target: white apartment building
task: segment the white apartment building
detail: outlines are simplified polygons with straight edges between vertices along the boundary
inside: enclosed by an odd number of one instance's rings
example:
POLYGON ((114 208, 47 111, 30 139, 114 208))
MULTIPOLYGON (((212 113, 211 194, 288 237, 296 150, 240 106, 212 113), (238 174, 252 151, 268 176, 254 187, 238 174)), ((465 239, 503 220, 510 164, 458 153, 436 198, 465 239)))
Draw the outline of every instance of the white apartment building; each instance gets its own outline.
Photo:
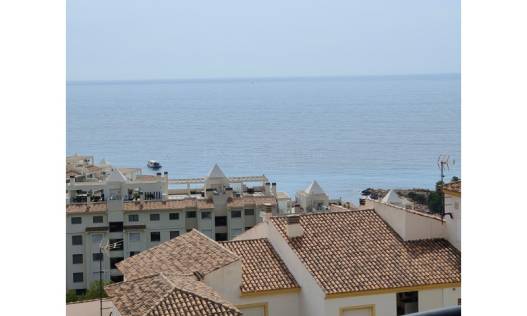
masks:
POLYGON ((394 316, 461 304, 461 252, 448 241, 456 239, 448 235, 451 229, 436 230, 442 225, 447 226, 447 222, 392 205, 376 202, 373 209, 349 210, 332 204, 332 211, 273 216, 270 210, 262 213, 262 222, 230 241, 217 242, 194 230, 118 263, 117 267, 124 275, 124 281, 107 286, 106 290, 114 304, 113 315, 127 316, 138 315, 225 315, 278 316, 282 315, 301 316, 394 316))
POLYGON ((297 206, 300 206, 299 212, 307 212, 324 211, 328 209, 330 201, 328 196, 321 187, 315 179, 305 190, 298 192, 296 196, 297 206))
MULTIPOLYGON (((86 178, 82 173, 68 178, 66 219, 67 223, 67 289, 74 289, 81 295, 91 283, 99 279, 99 261, 102 257, 103 280, 122 281, 122 275, 116 268, 115 264, 124 259, 192 230, 197 229, 212 239, 221 240, 229 240, 249 229, 262 220, 259 215, 265 206, 277 215, 276 183, 270 183, 265 176, 226 177, 221 169, 216 164, 206 177, 189 179, 169 179, 167 173, 154 175, 142 175, 140 169, 130 168, 109 168, 95 176, 86 178), (99 253, 100 244, 118 243, 117 247, 109 251, 109 255, 99 253), (171 189, 170 185, 186 187, 182 189, 171 189)), ((81 164, 86 160, 80 158, 81 164)), ((86 163, 82 168, 86 169, 86 163)))

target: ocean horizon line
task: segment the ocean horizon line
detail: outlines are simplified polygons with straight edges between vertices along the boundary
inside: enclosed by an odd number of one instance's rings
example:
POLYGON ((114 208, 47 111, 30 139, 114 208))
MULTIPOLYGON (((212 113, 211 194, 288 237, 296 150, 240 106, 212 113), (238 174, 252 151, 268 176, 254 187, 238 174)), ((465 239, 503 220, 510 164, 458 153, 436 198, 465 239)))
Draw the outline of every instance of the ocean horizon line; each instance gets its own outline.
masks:
POLYGON ((440 77, 451 78, 460 77, 461 73, 425 73, 423 74, 397 74, 375 75, 336 75, 332 76, 328 75, 314 76, 284 76, 240 77, 221 77, 199 78, 177 78, 155 79, 107 79, 73 80, 67 80, 65 84, 70 85, 125 84, 140 84, 173 83, 222 82, 235 82, 252 81, 256 82, 285 81, 302 80, 306 81, 327 80, 379 79, 382 78, 414 78, 418 77, 427 78, 435 78, 440 77))

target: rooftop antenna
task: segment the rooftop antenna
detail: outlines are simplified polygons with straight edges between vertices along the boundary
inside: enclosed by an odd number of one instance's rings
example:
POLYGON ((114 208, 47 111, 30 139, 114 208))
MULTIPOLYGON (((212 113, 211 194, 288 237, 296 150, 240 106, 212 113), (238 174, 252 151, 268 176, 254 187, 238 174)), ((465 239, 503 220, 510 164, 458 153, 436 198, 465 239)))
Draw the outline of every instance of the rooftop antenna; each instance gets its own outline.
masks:
MULTIPOLYGON (((450 159, 449 155, 445 154, 441 154, 438 158, 438 166, 440 170, 441 176, 441 180, 440 184, 441 186, 439 192, 440 190, 442 204, 441 207, 441 219, 443 219, 445 215, 449 215, 452 219, 452 214, 450 213, 445 213, 445 196, 443 192, 443 185, 445 184, 444 180, 445 174, 444 175, 445 167, 448 171, 450 168, 450 159)), ((453 161, 453 164, 455 164, 455 161, 453 161)))

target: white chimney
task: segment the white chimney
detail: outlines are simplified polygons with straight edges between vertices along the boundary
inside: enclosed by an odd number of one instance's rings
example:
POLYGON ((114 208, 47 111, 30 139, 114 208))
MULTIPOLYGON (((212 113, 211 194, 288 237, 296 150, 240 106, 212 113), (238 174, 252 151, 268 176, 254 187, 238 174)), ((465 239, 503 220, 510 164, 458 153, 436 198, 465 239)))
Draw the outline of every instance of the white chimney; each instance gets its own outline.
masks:
POLYGON ((266 182, 264 185, 264 194, 266 195, 270 195, 270 188, 271 184, 270 182, 266 182))
POLYGON ((286 230, 288 239, 289 238, 295 238, 303 236, 304 231, 300 223, 300 216, 295 214, 296 215, 291 215, 287 216, 287 225, 286 230))
POLYGON ((272 215, 272 205, 269 203, 264 203, 264 207, 260 214, 261 217, 263 222, 269 222, 270 219, 272 215))
POLYGON ((276 182, 273 182, 271 185, 271 187, 272 195, 275 196, 277 195, 276 182))

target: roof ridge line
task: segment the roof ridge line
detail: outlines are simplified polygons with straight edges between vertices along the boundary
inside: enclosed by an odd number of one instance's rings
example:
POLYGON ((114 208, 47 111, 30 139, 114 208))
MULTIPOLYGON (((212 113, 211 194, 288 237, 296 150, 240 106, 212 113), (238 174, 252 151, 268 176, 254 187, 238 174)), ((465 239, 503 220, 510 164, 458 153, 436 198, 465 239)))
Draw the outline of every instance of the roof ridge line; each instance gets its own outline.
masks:
POLYGON ((201 235, 202 236, 213 242, 215 244, 219 246, 228 252, 232 255, 239 260, 242 258, 235 253, 226 248, 216 241, 204 234, 198 230, 194 228, 190 232, 195 231, 201 235))

